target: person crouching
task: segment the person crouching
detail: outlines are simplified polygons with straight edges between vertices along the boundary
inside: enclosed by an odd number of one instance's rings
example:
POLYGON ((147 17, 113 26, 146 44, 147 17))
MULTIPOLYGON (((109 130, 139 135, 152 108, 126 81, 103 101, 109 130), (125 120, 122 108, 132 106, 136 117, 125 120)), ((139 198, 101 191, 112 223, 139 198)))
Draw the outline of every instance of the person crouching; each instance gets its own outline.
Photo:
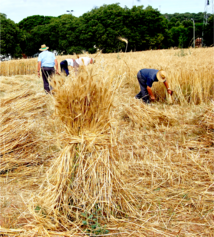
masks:
POLYGON ((65 59, 67 60, 63 60, 60 64, 61 70, 62 73, 64 70, 67 76, 69 75, 68 65, 69 66, 73 67, 74 63, 74 59, 65 59))

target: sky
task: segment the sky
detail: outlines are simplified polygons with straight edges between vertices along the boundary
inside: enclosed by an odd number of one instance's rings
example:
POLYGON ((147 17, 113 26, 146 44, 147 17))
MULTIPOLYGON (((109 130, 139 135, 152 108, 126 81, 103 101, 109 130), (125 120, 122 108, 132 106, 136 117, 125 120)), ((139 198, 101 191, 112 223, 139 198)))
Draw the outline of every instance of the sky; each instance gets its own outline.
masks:
MULTIPOLYGON (((158 9, 162 14, 167 13, 176 13, 174 12, 183 13, 188 12, 193 13, 204 12, 207 0, 98 0, 36 0, 0 0, 0 12, 6 14, 8 18, 12 20, 17 23, 27 17, 35 15, 54 16, 56 17, 60 15, 67 14, 67 10, 73 10, 72 14, 77 17, 81 16, 85 13, 91 11, 95 7, 99 7, 105 4, 110 5, 108 4, 119 3, 120 7, 125 7, 132 8, 133 4, 137 6, 142 5, 146 7, 149 5, 156 9, 158 9)), ((214 0, 209 0, 210 4, 207 8, 207 12, 213 13, 214 0)))

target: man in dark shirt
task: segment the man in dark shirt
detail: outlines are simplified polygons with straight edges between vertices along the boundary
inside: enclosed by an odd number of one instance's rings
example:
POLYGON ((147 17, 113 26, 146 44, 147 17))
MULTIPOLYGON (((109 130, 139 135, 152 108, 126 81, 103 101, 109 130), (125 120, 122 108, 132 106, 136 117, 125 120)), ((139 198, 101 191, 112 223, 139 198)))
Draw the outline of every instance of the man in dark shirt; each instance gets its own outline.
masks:
POLYGON ((155 97, 153 93, 151 88, 153 83, 156 82, 163 82, 167 90, 168 94, 172 95, 172 92, 166 80, 166 72, 162 70, 150 69, 142 69, 137 73, 138 83, 139 81, 141 91, 134 97, 137 99, 141 99, 146 103, 150 103, 150 98, 153 102, 155 99, 155 97))

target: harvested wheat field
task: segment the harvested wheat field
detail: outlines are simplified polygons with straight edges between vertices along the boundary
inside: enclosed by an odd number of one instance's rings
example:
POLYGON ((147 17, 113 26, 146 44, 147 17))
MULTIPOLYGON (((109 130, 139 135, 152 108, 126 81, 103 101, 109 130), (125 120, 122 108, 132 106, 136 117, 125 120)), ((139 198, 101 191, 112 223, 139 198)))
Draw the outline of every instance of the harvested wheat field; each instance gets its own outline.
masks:
MULTIPOLYGON (((0 147, 0 188, 0 236, 7 236, 146 236, 214 236, 214 67, 214 48, 198 49, 165 50, 128 53, 103 54, 99 52, 93 56, 96 60, 96 64, 80 68, 77 77, 70 67, 70 75, 66 78, 62 73, 51 80, 53 91, 52 96, 44 93, 42 79, 35 75, 37 59, 9 61, 0 64, 1 73, 0 84, 0 147), (172 98, 168 95, 162 83, 158 82, 152 87, 157 100, 150 105, 146 105, 133 97, 140 91, 136 76, 138 71, 143 68, 165 69, 170 87, 174 92, 172 98)), ((57 56, 58 62, 70 57, 75 56, 57 56)))

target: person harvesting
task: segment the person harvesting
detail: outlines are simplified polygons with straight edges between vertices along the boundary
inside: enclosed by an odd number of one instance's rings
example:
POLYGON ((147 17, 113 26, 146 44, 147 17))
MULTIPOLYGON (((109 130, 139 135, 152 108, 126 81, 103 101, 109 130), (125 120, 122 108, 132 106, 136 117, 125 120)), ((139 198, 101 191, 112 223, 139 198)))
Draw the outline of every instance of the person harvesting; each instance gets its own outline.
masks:
POLYGON ((168 94, 172 95, 173 91, 169 88, 168 82, 166 80, 166 72, 162 70, 150 69, 141 69, 137 74, 137 78, 140 86, 140 90, 142 90, 134 97, 137 99, 141 99, 146 103, 150 103, 150 99, 152 101, 156 100, 151 88, 154 82, 163 82, 167 90, 168 94))
POLYGON ((95 60, 93 58, 85 57, 81 57, 76 59, 66 59, 60 62, 61 71, 63 71, 64 70, 67 76, 69 75, 69 71, 68 66, 70 66, 74 68, 75 70, 75 72, 77 72, 77 68, 80 66, 84 65, 87 66, 87 65, 95 63, 95 60))

